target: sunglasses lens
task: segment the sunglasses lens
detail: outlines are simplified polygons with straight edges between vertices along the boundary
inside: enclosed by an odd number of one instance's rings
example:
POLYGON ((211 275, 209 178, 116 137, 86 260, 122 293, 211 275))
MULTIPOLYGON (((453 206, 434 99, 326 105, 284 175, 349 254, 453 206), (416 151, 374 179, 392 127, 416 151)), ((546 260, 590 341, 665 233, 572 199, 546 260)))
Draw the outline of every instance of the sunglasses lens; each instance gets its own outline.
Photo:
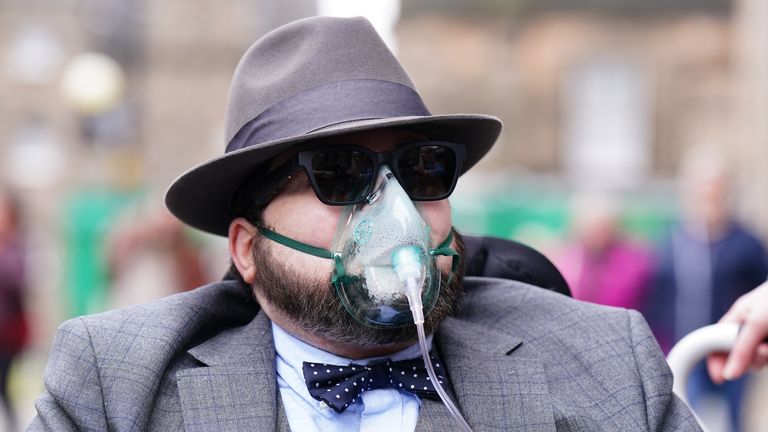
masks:
POLYGON ((352 150, 328 150, 316 153, 312 159, 312 171, 317 187, 317 193, 329 203, 348 203, 360 201, 366 197, 374 175, 373 161, 366 154, 352 150))
POLYGON ((457 171, 457 158, 455 153, 451 148, 438 145, 425 145, 408 149, 399 157, 397 164, 400 180, 403 187, 413 200, 431 200, 445 198, 449 193, 455 182, 457 171))

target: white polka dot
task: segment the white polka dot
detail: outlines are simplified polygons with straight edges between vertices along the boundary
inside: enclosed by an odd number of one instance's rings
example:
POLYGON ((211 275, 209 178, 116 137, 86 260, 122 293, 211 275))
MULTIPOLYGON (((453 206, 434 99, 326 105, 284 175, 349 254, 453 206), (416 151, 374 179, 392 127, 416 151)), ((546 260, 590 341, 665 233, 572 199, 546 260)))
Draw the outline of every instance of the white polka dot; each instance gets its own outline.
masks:
POLYGON ((352 367, 352 371, 356 371, 356 368, 354 367, 352 367))
POLYGON ((389 368, 389 371, 392 372, 392 368, 389 368))
POLYGON ((326 372, 329 373, 330 373, 330 369, 327 369, 326 372))
POLYGON ((424 386, 426 387, 423 387, 424 390, 428 390, 428 387, 424 386))
POLYGON ((343 368, 339 368, 339 371, 342 372, 343 370, 343 368))
POLYGON ((336 395, 336 398, 339 399, 340 397, 340 395, 336 395))
POLYGON ((354 384, 352 385, 357 386, 357 383, 355 382, 352 383, 354 384))
POLYGON ((413 368, 414 371, 417 369, 415 365, 413 368))
POLYGON ((316 382, 315 387, 319 387, 319 383, 317 383, 316 382))
POLYGON ((317 375, 317 371, 314 371, 313 374, 316 375, 317 375))
POLYGON ((412 385, 410 387, 411 389, 415 389, 413 388, 416 386, 412 385))
POLYGON ((345 388, 344 390, 345 392, 349 392, 348 388, 345 388))
POLYGON ((431 380, 430 377, 426 377, 426 380, 429 381, 431 380))
POLYGON ((405 372, 403 371, 401 371, 401 375, 405 375, 405 372))
POLYGON ((416 378, 419 376, 416 374, 413 375, 415 379, 416 378))
POLYGON ((310 367, 314 368, 315 366, 315 364, 313 363, 309 365, 311 366, 310 367))
POLYGON ((400 382, 399 387, 402 387, 404 385, 401 383, 400 382))
POLYGON ((434 365, 439 368, 441 366, 439 365, 441 364, 437 363, 434 365))

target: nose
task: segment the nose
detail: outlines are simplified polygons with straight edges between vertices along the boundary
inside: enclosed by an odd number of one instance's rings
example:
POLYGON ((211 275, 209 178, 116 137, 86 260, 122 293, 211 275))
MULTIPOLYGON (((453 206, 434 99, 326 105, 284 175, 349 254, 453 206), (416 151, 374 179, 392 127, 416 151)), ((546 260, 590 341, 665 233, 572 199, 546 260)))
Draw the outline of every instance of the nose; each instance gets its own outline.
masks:
POLYGON ((397 182, 396 178, 387 164, 382 164, 377 175, 376 182, 372 191, 366 199, 368 204, 374 203, 381 195, 384 191, 386 183, 393 181, 397 182))

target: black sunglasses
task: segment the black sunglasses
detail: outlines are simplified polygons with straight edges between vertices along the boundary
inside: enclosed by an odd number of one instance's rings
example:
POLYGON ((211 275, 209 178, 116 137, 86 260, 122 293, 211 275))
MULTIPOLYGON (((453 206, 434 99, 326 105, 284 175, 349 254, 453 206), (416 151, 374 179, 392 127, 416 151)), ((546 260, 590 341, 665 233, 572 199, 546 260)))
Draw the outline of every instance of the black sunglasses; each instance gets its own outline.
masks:
POLYGON ((453 191, 461 171, 461 165, 465 157, 465 148, 462 144, 440 141, 421 141, 405 144, 390 152, 375 152, 365 147, 353 145, 324 147, 302 151, 267 177, 272 177, 277 187, 293 172, 300 168, 304 169, 318 198, 327 205, 350 205, 364 202, 372 193, 380 167, 385 164, 390 168, 395 177, 412 200, 417 201, 429 201, 446 199, 453 191))

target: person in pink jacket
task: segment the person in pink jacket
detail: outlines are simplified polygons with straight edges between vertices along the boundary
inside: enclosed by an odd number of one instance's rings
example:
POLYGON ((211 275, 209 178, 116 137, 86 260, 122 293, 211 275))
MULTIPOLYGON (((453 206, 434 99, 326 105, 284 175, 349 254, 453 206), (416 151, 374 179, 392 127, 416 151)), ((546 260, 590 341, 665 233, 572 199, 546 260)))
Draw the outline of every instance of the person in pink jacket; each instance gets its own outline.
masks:
POLYGON ((607 195, 589 194, 581 194, 574 199, 572 207, 572 223, 573 241, 555 258, 556 264, 563 274, 571 288, 574 298, 594 303, 638 310, 642 311, 652 273, 652 260, 650 252, 642 246, 626 238, 621 231, 618 208, 614 200, 607 195))

